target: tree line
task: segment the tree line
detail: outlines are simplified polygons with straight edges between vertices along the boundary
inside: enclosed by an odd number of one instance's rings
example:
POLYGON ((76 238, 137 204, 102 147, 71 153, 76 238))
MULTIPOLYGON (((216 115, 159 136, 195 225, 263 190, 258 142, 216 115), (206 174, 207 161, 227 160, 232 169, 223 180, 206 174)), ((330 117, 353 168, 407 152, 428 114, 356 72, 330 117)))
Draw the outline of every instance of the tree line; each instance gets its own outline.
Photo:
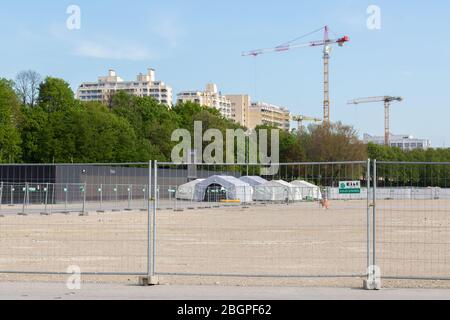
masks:
MULTIPOLYGON (((172 148, 178 143, 171 141, 172 132, 178 128, 187 129, 193 134, 195 121, 201 121, 205 131, 211 128, 218 129, 225 134, 226 129, 247 129, 221 116, 218 110, 191 103, 179 103, 171 109, 150 97, 136 97, 120 91, 113 96, 107 105, 97 102, 85 102, 77 100, 68 83, 62 79, 51 77, 42 78, 34 71, 26 71, 18 74, 15 80, 0 79, 0 163, 71 163, 102 162, 145 162, 149 160, 170 161, 172 148)), ((362 144, 354 128, 340 123, 335 123, 329 126, 313 125, 301 130, 280 131, 280 162, 340 161, 373 159, 399 161, 450 161, 450 149, 434 149, 405 152, 397 148, 362 144)), ((274 129, 268 126, 261 126, 257 128, 274 129)))

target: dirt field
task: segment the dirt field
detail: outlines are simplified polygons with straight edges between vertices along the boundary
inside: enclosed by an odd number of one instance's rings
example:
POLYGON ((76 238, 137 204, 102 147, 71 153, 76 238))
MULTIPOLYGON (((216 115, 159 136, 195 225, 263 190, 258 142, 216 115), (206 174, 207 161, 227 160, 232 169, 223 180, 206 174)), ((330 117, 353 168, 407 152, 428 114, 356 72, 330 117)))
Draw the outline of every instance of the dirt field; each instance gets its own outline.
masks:
MULTIPOLYGON (((269 285, 344 286, 359 287, 366 272, 367 260, 367 212, 366 201, 335 202, 331 204, 330 210, 324 210, 316 203, 303 203, 292 205, 260 205, 247 208, 228 208, 193 210, 186 210, 182 212, 158 211, 156 230, 157 247, 156 254, 156 270, 164 283, 190 284, 269 285), (262 278, 244 277, 247 275, 261 276, 262 278), (175 274, 193 277, 174 277, 175 274), (230 277, 217 277, 226 274, 230 277)), ((131 276, 102 277, 98 276, 84 277, 85 281, 107 281, 136 282, 136 277, 131 274, 147 273, 147 214, 143 212, 116 212, 112 213, 92 213, 84 218, 77 215, 25 216, 7 216, 0 218, 0 271, 39 272, 66 273, 68 266, 79 266, 83 273, 123 273, 131 276)), ((384 276, 450 277, 450 219, 448 215, 450 204, 439 201, 424 200, 420 201, 394 202, 386 201, 378 203, 377 223, 379 238, 377 242, 378 263, 384 276)), ((30 280, 45 281, 59 281, 62 277, 52 276, 0 274, 0 281, 30 280)), ((391 286, 431 286, 448 287, 446 282, 410 282, 386 281, 391 286)))

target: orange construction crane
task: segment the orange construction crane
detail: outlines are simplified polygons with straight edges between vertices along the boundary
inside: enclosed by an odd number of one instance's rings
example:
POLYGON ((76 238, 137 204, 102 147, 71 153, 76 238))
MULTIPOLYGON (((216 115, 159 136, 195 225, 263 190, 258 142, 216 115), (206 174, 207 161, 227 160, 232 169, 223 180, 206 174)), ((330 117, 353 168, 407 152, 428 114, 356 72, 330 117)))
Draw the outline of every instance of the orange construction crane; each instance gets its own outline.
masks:
POLYGON ((345 43, 350 41, 348 36, 345 36, 334 39, 329 39, 329 27, 325 25, 325 27, 302 36, 273 48, 253 50, 242 54, 244 56, 251 56, 256 57, 263 54, 278 52, 285 52, 293 49, 307 47, 314 47, 323 46, 324 74, 324 100, 323 105, 324 113, 323 122, 330 125, 330 102, 329 79, 329 61, 333 43, 334 44, 338 44, 341 48, 345 43), (297 41, 320 31, 324 31, 324 39, 321 40, 298 44, 297 41))

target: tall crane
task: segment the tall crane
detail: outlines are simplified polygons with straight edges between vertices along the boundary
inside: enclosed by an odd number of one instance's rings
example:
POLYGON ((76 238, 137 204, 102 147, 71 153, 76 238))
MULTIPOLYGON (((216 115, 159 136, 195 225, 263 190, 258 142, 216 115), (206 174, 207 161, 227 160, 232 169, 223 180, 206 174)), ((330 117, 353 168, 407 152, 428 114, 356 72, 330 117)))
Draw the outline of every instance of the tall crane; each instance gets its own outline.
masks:
POLYGON ((317 123, 322 122, 322 119, 311 117, 306 116, 302 115, 297 115, 299 116, 292 116, 291 120, 298 123, 297 129, 299 132, 304 128, 303 123, 304 122, 313 122, 317 123))
POLYGON ((380 97, 375 97, 363 98, 352 100, 347 103, 350 105, 356 105, 366 103, 371 103, 384 102, 385 116, 385 145, 388 146, 390 145, 390 104, 393 102, 402 102, 403 98, 401 97, 385 96, 378 96, 380 97))
POLYGON ((325 25, 325 27, 302 36, 274 48, 270 48, 254 50, 242 53, 242 56, 251 56, 256 57, 263 54, 278 52, 285 52, 294 49, 306 47, 316 47, 323 46, 324 75, 324 96, 323 109, 324 115, 323 120, 325 124, 330 124, 330 101, 329 78, 329 64, 330 56, 333 44, 338 44, 341 48, 345 43, 350 41, 349 37, 347 36, 340 37, 336 39, 330 39, 329 34, 329 27, 325 25), (296 43, 297 41, 322 30, 324 31, 324 36, 323 40, 314 41, 306 43, 296 43))

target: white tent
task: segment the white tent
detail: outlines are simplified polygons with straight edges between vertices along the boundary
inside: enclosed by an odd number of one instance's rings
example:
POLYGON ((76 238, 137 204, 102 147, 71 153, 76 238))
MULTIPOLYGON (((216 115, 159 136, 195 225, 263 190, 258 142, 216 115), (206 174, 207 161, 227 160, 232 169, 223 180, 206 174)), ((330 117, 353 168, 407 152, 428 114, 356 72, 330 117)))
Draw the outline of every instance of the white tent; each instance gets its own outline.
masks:
POLYGON ((240 179, 241 180, 246 183, 247 183, 253 187, 263 184, 268 182, 268 181, 258 176, 244 176, 238 179, 240 179))
POLYGON ((207 198, 212 191, 219 195, 212 197, 218 200, 238 200, 244 203, 251 202, 252 200, 253 189, 250 185, 234 177, 230 176, 213 176, 209 178, 202 181, 195 186, 194 201, 213 201, 207 198))
POLYGON ((302 197, 301 188, 287 182, 280 180, 274 180, 255 187, 255 192, 254 197, 255 201, 287 201, 285 200, 294 201, 301 201, 302 197))
POLYGON ((183 200, 192 200, 194 199, 195 189, 198 183, 199 183, 205 180, 203 179, 197 179, 180 186, 177 189, 176 195, 176 199, 183 200))
POLYGON ((311 183, 301 180, 297 180, 290 183, 296 186, 301 188, 302 194, 306 199, 318 200, 322 200, 323 198, 322 194, 319 187, 311 183))

